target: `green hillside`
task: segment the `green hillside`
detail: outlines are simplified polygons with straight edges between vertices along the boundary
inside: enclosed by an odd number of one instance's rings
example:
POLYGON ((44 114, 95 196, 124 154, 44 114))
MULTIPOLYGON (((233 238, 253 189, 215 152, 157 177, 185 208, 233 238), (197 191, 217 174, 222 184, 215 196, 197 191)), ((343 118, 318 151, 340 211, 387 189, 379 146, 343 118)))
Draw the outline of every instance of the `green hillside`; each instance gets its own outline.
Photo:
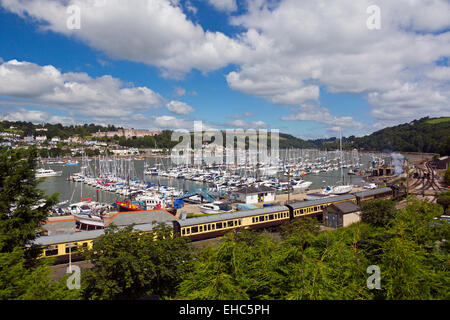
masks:
MULTIPOLYGON (((356 148, 362 150, 381 151, 425 152, 450 155, 450 117, 430 118, 426 117, 412 122, 382 129, 364 137, 351 136, 343 139, 343 149, 351 149, 356 148)), ((98 131, 116 131, 118 127, 110 126, 106 127, 92 124, 69 126, 63 126, 59 124, 53 124, 35 125, 29 122, 14 122, 2 121, 0 125, 0 131, 11 131, 24 135, 38 135, 42 133, 36 131, 40 126, 49 129, 45 133, 49 139, 55 136, 66 138, 72 136, 88 137, 98 131)), ((332 150, 340 147, 336 137, 326 139, 304 140, 285 133, 280 133, 279 147, 283 149, 288 148, 316 148, 332 150)), ((162 132, 159 136, 134 139, 117 138, 103 139, 109 142, 115 142, 123 146, 149 148, 156 146, 160 148, 170 148, 178 143, 171 141, 171 131, 167 130, 162 132)))

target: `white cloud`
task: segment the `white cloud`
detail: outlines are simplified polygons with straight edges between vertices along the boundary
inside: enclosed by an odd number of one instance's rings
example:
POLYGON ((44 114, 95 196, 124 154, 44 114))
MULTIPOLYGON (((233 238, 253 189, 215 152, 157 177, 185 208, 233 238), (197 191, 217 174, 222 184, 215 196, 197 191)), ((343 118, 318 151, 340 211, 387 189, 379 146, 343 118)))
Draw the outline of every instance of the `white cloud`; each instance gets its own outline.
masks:
POLYGON ((227 124, 232 128, 251 129, 260 129, 267 128, 268 126, 265 122, 261 121, 255 121, 247 122, 243 120, 239 119, 237 119, 227 124))
MULTIPOLYGON (((417 1, 413 0, 378 0, 375 4, 381 8, 381 30, 368 30, 366 23, 368 16, 366 9, 373 4, 372 0, 307 1, 293 0, 248 0, 246 13, 230 17, 231 24, 243 28, 244 32, 232 37, 219 32, 211 32, 188 19, 178 1, 160 0, 136 0, 131 4, 118 0, 108 0, 105 7, 94 8, 91 0, 56 1, 52 0, 23 1, 19 0, 0 0, 3 7, 26 18, 30 16, 42 22, 41 28, 73 37, 113 58, 142 62, 160 68, 164 76, 181 77, 192 69, 208 72, 233 64, 238 67, 225 76, 230 88, 255 96, 262 97, 275 104, 295 106, 314 103, 320 107, 320 88, 330 93, 352 93, 366 96, 371 106, 371 114, 378 121, 397 123, 427 115, 448 114, 449 71, 447 66, 436 66, 435 62, 450 55, 450 2, 446 0, 417 1), (66 9, 69 4, 78 4, 82 10, 81 30, 68 30, 66 26, 66 9)), ((236 1, 209 1, 232 11, 236 1)), ((55 71, 50 68, 33 75, 36 81, 55 71)), ((52 83, 36 83, 32 89, 39 93, 52 83)), ((9 90, 16 90, 18 95, 34 95, 33 91, 23 91, 19 85, 9 90)), ((329 115, 327 119, 346 117, 329 115)), ((297 116, 303 118, 301 109, 297 116)), ((316 112, 323 110, 316 106, 316 112)), ((292 115, 284 118, 296 118, 292 115)))
POLYGON ((169 77, 181 77, 192 69, 196 69, 206 72, 224 67, 230 63, 240 63, 247 54, 247 48, 238 41, 218 32, 205 31, 201 26, 188 20, 179 3, 166 0, 134 0, 130 2, 119 0, 108 0, 105 6, 95 7, 92 0, 55 1, 51 0, 22 1, 18 0, 1 0, 1 4, 5 9, 23 16, 28 15, 42 22, 41 29, 49 30, 79 39, 90 46, 103 51, 112 58, 125 59, 157 66, 163 70, 163 75, 169 77), (79 6, 81 13, 81 28, 77 30, 68 30, 66 21, 69 16, 66 12, 67 8, 71 3, 79 6))
POLYGON ((176 118, 177 117, 169 116, 159 116, 161 117, 156 117, 154 118, 154 122, 153 124, 159 128, 176 129, 184 129, 192 131, 194 128, 194 122, 176 118))
POLYGON ((211 5, 215 8, 220 11, 232 12, 237 10, 237 7, 236 0, 208 0, 211 5))
POLYGON ((166 105, 169 111, 175 114, 180 115, 186 115, 195 111, 194 109, 185 103, 184 102, 176 101, 171 101, 166 105))
POLYGON ((28 110, 24 108, 21 108, 16 111, 11 112, 11 111, 3 115, 3 120, 14 121, 22 121, 36 123, 59 123, 65 125, 70 125, 75 124, 74 119, 70 117, 54 115, 52 113, 38 110, 28 110))
POLYGON ((349 116, 335 116, 331 114, 330 110, 326 108, 309 105, 304 105, 297 108, 293 109, 293 112, 290 116, 282 117, 282 120, 289 121, 314 121, 318 123, 325 124, 332 127, 328 127, 329 130, 334 130, 341 127, 359 131, 368 129, 368 126, 356 121, 353 117, 349 116))
POLYGON ((88 116, 102 116, 119 117, 129 115, 137 111, 144 111, 158 108, 162 106, 163 98, 158 94, 146 87, 124 87, 121 81, 108 75, 96 78, 92 78, 85 73, 62 73, 53 66, 40 66, 34 63, 11 60, 0 65, 0 95, 22 100, 33 105, 37 105, 75 111, 88 116))
POLYGON ((252 49, 251 58, 241 63, 238 70, 227 74, 227 81, 231 89, 264 98, 273 103, 293 106, 320 100, 318 87, 332 93, 353 93, 367 96, 372 109, 372 114, 379 118, 387 111, 397 115, 395 120, 399 122, 430 114, 434 115, 448 113, 447 93, 448 89, 448 67, 436 67, 435 62, 450 55, 450 2, 443 0, 417 1, 402 0, 398 1, 379 0, 375 3, 381 8, 381 30, 369 30, 366 25, 368 15, 365 9, 374 3, 370 0, 310 1, 284 0, 277 2, 260 0, 248 1, 248 10, 246 14, 231 17, 232 24, 248 29, 241 39, 252 49), (414 90, 417 94, 409 91, 405 93, 405 85, 415 83, 414 90), (387 95, 398 101, 387 103, 387 95), (387 105, 395 105, 395 109, 387 110, 387 105), (405 104, 405 94, 412 98, 405 104), (424 79, 424 69, 426 75, 429 79, 424 79), (428 93, 432 99, 426 99, 428 93))

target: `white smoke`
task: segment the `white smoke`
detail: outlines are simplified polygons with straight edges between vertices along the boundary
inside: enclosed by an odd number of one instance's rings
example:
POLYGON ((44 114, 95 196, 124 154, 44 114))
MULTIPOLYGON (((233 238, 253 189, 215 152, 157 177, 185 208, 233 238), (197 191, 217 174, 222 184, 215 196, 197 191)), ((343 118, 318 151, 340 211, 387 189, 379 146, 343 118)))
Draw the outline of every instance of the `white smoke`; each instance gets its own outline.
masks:
POLYGON ((391 154, 392 162, 392 166, 394 167, 394 171, 395 175, 399 175, 403 173, 403 170, 404 156, 398 153, 393 153, 391 154))

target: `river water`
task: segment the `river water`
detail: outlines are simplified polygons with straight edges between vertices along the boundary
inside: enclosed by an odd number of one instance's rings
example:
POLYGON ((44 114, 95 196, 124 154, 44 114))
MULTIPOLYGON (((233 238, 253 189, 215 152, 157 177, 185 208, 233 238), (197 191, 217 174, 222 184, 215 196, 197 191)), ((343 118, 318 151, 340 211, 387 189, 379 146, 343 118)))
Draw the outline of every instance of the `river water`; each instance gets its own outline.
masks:
MULTIPOLYGON (((63 172, 61 177, 48 177, 38 186, 49 195, 58 192, 60 202, 68 200, 72 202, 77 202, 82 198, 92 197, 93 200, 97 200, 104 203, 112 203, 117 200, 124 200, 124 197, 117 194, 99 190, 97 199, 97 189, 88 185, 71 181, 67 181, 67 178, 75 173, 80 172, 82 166, 78 165, 67 166, 58 164, 51 164, 44 167, 63 172)), ((135 178, 143 181, 166 186, 170 186, 187 191, 192 191, 203 188, 211 187, 211 185, 199 182, 188 180, 157 176, 150 176, 142 174, 145 166, 152 167, 159 163, 164 168, 172 167, 170 158, 151 158, 144 160, 131 160, 133 169, 131 175, 135 178)), ((324 172, 313 174, 309 174, 303 177, 304 180, 313 182, 309 189, 319 189, 329 185, 334 185, 341 180, 341 173, 339 169, 334 171, 324 172)), ((362 182, 361 176, 357 175, 347 175, 348 169, 344 169, 345 183, 349 182, 359 186, 362 182)), ((367 154, 361 154, 359 162, 364 165, 359 169, 364 170, 369 167, 372 157, 367 154)), ((98 160, 89 162, 91 167, 98 166, 98 160)))

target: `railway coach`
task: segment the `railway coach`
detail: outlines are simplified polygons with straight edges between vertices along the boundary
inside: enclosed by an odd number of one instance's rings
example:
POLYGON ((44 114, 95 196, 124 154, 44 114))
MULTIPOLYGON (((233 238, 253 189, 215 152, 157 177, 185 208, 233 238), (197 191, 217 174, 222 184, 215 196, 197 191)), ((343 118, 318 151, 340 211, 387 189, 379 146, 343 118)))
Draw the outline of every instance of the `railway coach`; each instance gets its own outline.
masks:
POLYGON ((381 187, 383 188, 378 188, 370 190, 366 190, 354 193, 354 197, 355 196, 357 200, 357 204, 360 205, 364 202, 373 200, 378 199, 385 199, 392 198, 394 190, 390 187, 381 187))
POLYGON ((228 213, 189 219, 173 221, 175 233, 188 238, 194 241, 210 238, 218 237, 234 229, 258 229, 278 226, 291 219, 289 207, 284 206, 275 206, 258 209, 232 213, 228 213))
POLYGON ((322 220, 323 210, 330 205, 339 203, 349 201, 356 203, 357 200, 355 196, 351 194, 347 194, 343 195, 335 196, 315 200, 297 202, 286 205, 290 210, 291 215, 292 219, 303 217, 317 217, 320 221, 322 220))

